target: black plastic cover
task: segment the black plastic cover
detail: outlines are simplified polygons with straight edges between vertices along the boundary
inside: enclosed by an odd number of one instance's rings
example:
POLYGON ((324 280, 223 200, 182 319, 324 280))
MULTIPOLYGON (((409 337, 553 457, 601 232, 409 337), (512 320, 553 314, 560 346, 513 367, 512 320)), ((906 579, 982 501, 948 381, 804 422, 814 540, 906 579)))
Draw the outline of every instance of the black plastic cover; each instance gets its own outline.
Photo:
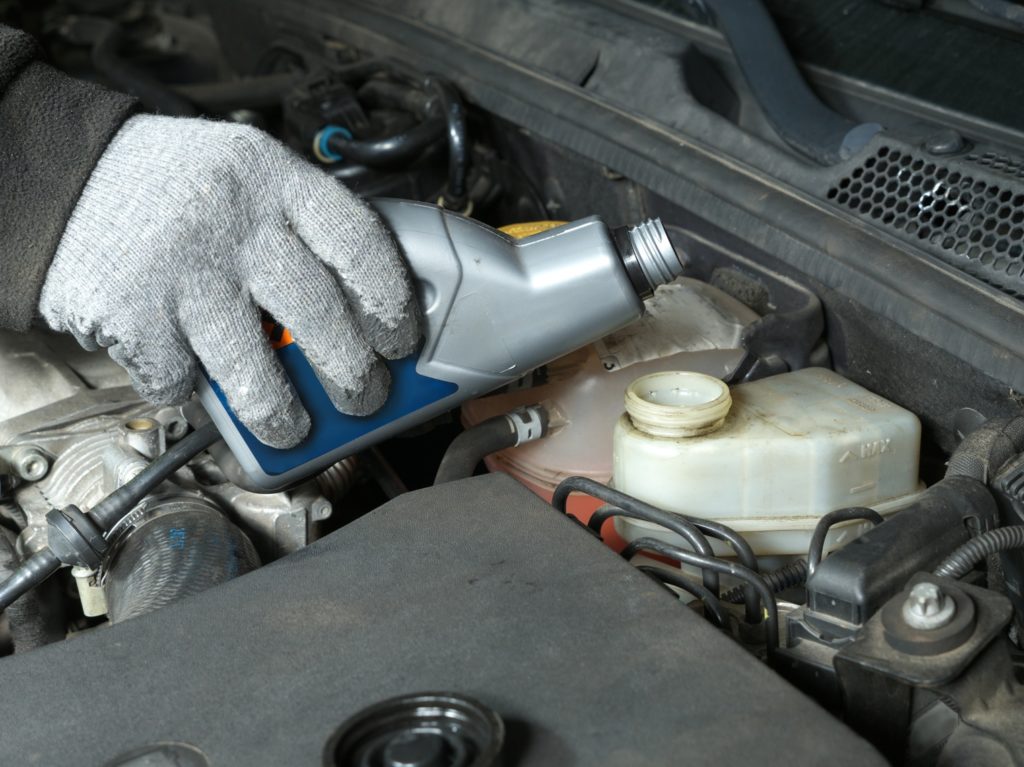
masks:
POLYGON ((316 764, 336 727, 367 705, 401 694, 443 689, 475 698, 506 721, 505 765, 539 765, 792 764, 884 765, 872 747, 604 546, 571 519, 551 509, 505 475, 489 475, 408 493, 295 555, 147 615, 0 662, 1 764, 98 764, 156 741, 192 744, 215 765, 316 764))
POLYGON ((909 507, 859 537, 824 560, 807 582, 808 604, 812 611, 853 624, 863 624, 891 597, 902 589, 909 578, 917 571, 930 571, 948 554, 971 537, 971 525, 976 530, 984 529, 996 519, 996 503, 982 482, 965 477, 948 477, 927 490, 909 507))

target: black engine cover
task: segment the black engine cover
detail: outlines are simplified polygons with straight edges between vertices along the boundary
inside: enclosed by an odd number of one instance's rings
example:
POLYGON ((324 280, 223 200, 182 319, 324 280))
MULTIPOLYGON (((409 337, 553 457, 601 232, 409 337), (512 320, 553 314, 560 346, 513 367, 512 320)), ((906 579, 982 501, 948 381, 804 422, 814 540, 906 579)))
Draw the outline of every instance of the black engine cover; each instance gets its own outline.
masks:
POLYGON ((283 560, 153 613, 0 663, 0 764, 101 764, 133 749, 163 741, 191 743, 214 765, 320 764, 326 743, 341 722, 369 704, 403 693, 445 690, 472 696, 499 713, 508 726, 504 765, 818 764, 867 766, 885 763, 869 745, 589 535, 505 476, 490 475, 404 495, 325 539, 283 560))

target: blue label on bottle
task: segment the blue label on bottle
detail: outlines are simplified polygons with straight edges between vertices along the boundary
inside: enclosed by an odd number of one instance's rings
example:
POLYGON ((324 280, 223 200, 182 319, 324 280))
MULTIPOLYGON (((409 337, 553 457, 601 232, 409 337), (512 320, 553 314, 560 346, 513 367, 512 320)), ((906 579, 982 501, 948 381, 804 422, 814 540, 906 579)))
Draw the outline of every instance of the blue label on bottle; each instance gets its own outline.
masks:
POLYGON ((421 375, 416 370, 417 356, 387 362, 392 378, 390 394, 384 406, 372 415, 363 417, 346 415, 337 411, 300 348, 284 330, 284 338, 270 334, 281 364, 311 418, 311 429, 306 439, 294 448, 279 449, 263 444, 236 418, 219 386, 211 379, 211 388, 231 418, 259 466, 267 475, 279 475, 308 463, 392 422, 455 393, 458 389, 457 384, 421 375))

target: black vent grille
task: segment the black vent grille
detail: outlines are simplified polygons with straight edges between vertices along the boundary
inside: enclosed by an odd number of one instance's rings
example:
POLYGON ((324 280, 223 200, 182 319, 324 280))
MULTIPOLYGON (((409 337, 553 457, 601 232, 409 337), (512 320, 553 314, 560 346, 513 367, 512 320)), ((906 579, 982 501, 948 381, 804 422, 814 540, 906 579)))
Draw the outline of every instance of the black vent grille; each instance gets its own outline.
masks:
POLYGON ((1024 179, 1024 159, 989 151, 981 153, 972 153, 967 156, 967 160, 997 172, 1013 178, 1024 179))
POLYGON ((915 241, 942 259, 1015 296, 1024 298, 1024 186, 1013 182, 999 184, 901 149, 881 147, 874 156, 867 159, 828 191, 828 198, 838 205, 873 221, 904 238, 915 241))

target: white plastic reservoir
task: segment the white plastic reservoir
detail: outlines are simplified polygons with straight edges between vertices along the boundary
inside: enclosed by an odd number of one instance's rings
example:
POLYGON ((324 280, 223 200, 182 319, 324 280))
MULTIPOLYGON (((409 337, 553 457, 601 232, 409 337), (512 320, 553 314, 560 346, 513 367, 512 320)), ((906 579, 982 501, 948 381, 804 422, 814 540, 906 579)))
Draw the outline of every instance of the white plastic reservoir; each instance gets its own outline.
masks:
MULTIPOLYGON (((918 491, 920 424, 915 415, 827 369, 812 368, 775 376, 731 388, 716 378, 693 372, 660 372, 636 379, 626 390, 626 409, 614 430, 613 483, 616 488, 664 509, 721 521, 743 534, 759 556, 806 554, 813 528, 822 514, 841 508, 866 505, 885 515, 901 507, 918 491)), ((674 535, 643 521, 616 518, 617 529, 627 540, 648 535, 679 543, 674 535)), ((826 550, 864 530, 864 524, 835 527, 826 544, 826 550)))

